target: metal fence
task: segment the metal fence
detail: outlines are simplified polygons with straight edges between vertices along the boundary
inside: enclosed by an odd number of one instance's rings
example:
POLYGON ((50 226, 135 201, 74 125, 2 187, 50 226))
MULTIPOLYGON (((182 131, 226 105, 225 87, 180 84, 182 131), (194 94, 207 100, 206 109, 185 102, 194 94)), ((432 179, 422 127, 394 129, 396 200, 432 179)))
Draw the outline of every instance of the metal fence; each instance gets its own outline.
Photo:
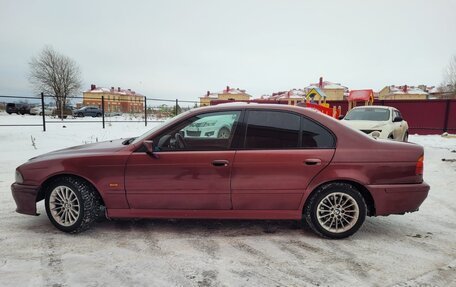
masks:
MULTIPOLYGON (((102 111, 100 117, 89 120, 80 121, 69 117, 66 119, 58 119, 58 114, 53 118, 46 117, 45 113, 42 114, 42 119, 40 124, 0 124, 0 126, 41 126, 45 132, 47 124, 62 123, 92 123, 101 124, 104 129, 107 122, 112 123, 133 122, 144 123, 146 127, 149 122, 160 122, 192 108, 198 107, 199 103, 195 101, 141 97, 141 101, 132 106, 134 108, 122 107, 123 99, 102 97, 73 97, 70 99, 82 99, 83 104, 89 102, 89 105, 93 105, 93 101, 100 100, 98 105, 102 111), (115 116, 122 113, 122 117, 115 116)), ((456 133, 456 100, 438 100, 376 100, 373 105, 393 106, 400 110, 403 116, 408 121, 410 133, 425 134, 440 134, 444 132, 456 133)), ((45 102, 53 97, 42 94, 34 97, 24 97, 0 95, 0 101, 32 102, 41 107, 42 111, 46 110, 45 102)), ((348 106, 347 101, 327 101, 332 106, 341 106, 342 114, 346 114, 348 106)))
MULTIPOLYGON (((406 121, 408 122, 410 134, 442 134, 443 132, 456 133, 456 100, 452 99, 433 99, 431 100, 375 100, 373 104, 375 105, 390 106, 397 108, 401 113, 406 121)), ((342 114, 346 114, 348 107, 347 101, 327 101, 332 106, 341 106, 342 114)))
MULTIPOLYGON (((68 98, 68 100, 81 102, 74 108, 79 108, 79 106, 94 106, 100 109, 99 115, 95 115, 92 120, 77 120, 70 109, 66 108, 62 113, 57 106, 52 113, 46 113, 49 109, 46 103, 56 99, 52 96, 41 94, 33 97, 27 96, 0 95, 0 101, 5 103, 4 107, 0 106, 6 110, 6 103, 14 103, 18 106, 28 105, 30 107, 41 107, 41 123, 19 124, 4 124, 0 123, 0 126, 40 126, 46 132, 46 124, 63 123, 78 123, 101 124, 104 129, 107 123, 143 122, 146 127, 149 122, 161 122, 166 119, 193 108, 198 107, 199 102, 186 100, 152 98, 135 96, 134 100, 128 99, 128 96, 123 96, 101 95, 97 97, 74 97, 68 98)), ((14 112, 21 113, 28 113, 28 109, 14 112)), ((65 106, 72 106, 68 104, 65 106)))

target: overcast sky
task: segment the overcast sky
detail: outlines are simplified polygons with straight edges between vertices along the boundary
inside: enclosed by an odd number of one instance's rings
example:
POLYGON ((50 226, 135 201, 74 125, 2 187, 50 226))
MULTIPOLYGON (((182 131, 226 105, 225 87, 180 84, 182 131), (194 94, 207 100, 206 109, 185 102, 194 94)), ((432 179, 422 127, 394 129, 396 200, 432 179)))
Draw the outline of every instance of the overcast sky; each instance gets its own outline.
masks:
POLYGON ((384 85, 417 84, 437 85, 442 82, 444 69, 452 55, 456 55, 456 1, 402 1, 398 0, 390 1, 245 1, 123 1, 38 1, 0 0, 0 94, 29 95, 34 93, 27 79, 29 60, 47 45, 72 58, 81 66, 84 89, 88 89, 91 83, 106 87, 117 86, 129 88, 150 97, 196 99, 207 91, 221 91, 226 85, 245 89, 254 96, 295 88, 302 88, 322 76, 327 80, 340 83, 352 89, 372 88, 379 91, 384 85))

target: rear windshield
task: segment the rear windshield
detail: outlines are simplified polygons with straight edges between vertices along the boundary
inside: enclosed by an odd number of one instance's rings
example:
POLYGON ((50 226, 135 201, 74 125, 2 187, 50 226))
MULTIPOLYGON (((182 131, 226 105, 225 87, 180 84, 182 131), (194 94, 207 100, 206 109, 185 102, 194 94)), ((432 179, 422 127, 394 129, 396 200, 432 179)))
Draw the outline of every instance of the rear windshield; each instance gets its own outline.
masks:
POLYGON ((390 112, 388 109, 376 108, 367 108, 365 109, 354 109, 352 110, 346 115, 345 120, 359 120, 378 121, 385 121, 389 120, 390 116, 390 112))

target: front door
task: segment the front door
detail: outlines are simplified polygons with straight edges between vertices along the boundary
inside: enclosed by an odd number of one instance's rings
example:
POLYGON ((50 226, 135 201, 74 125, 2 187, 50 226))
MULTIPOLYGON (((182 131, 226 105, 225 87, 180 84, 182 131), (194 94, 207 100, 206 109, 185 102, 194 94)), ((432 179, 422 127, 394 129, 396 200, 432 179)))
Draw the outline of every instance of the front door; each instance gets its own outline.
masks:
POLYGON ((127 197, 131 209, 165 209, 218 210, 231 209, 230 176, 232 164, 234 160, 235 151, 230 149, 232 137, 241 113, 240 111, 229 111, 201 114, 185 120, 153 138, 156 158, 149 155, 141 148, 131 154, 126 166, 125 182, 127 197))

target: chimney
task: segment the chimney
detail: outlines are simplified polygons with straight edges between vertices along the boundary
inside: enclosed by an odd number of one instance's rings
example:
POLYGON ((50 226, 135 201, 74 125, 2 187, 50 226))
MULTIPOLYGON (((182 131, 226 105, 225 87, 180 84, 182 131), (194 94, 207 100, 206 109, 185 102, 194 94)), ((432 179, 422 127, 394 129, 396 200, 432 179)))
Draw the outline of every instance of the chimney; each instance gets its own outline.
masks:
POLYGON ((95 84, 91 84, 91 90, 95 90, 96 89, 96 85, 95 84))
POLYGON ((228 85, 226 88, 226 92, 229 92, 230 91, 230 87, 228 85))
POLYGON ((210 91, 207 91, 207 92, 206 96, 209 97, 210 95, 210 91))
POLYGON ((319 82, 319 88, 323 88, 323 77, 320 77, 319 82))
POLYGON ((407 85, 404 85, 403 90, 404 93, 407 93, 408 89, 407 85))
POLYGON ((119 87, 117 89, 119 93, 121 90, 121 88, 119 87))

